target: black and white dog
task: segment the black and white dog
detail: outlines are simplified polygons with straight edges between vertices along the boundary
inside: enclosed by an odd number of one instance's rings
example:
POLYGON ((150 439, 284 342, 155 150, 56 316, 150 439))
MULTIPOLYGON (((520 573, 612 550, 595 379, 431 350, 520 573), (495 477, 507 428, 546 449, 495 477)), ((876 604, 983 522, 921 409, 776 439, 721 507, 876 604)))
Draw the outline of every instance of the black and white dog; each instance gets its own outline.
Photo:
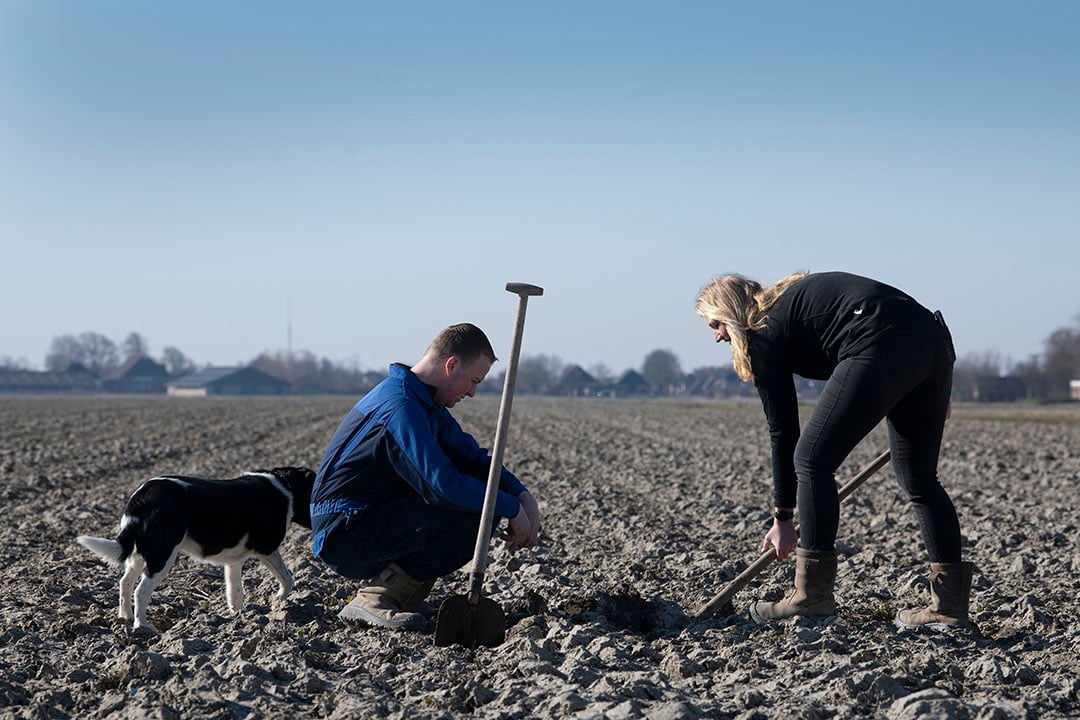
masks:
POLYGON ((241 569, 245 560, 254 556, 271 571, 281 587, 277 597, 285 597, 292 589, 293 579, 278 550, 291 521, 310 529, 310 501, 315 475, 308 467, 281 467, 266 471, 251 471, 229 481, 178 476, 153 477, 142 484, 127 502, 116 539, 78 536, 76 541, 113 565, 125 564, 120 584, 119 615, 123 620, 134 620, 134 630, 157 631, 145 618, 150 594, 171 568, 179 551, 199 561, 223 565, 228 608, 235 613, 243 608, 241 569))

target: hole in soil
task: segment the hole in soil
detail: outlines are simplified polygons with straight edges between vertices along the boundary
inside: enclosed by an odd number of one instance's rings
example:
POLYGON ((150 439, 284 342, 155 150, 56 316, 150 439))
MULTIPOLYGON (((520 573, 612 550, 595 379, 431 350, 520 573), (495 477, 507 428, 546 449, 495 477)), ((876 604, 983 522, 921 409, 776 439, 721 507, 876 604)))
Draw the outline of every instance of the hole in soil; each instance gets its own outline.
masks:
POLYGON ((592 612, 599 613, 612 627, 646 635, 679 629, 687 623, 687 617, 676 603, 656 598, 650 600, 643 598, 633 587, 623 586, 611 590, 568 599, 560 604, 559 610, 571 616, 576 617, 592 612))
POLYGON ((543 597, 534 591, 527 590, 524 599, 504 606, 507 618, 507 629, 513 627, 527 617, 544 615, 549 613, 548 603, 543 597))
POLYGON ((545 598, 533 591, 528 591, 524 600, 505 606, 508 628, 513 627, 530 617, 554 614, 566 616, 579 621, 589 621, 585 614, 595 613, 601 615, 606 622, 615 628, 645 635, 680 629, 688 622, 688 618, 676 603, 660 599, 648 600, 640 596, 634 588, 623 586, 610 591, 565 596, 556 601, 552 607, 545 598))
POLYGON ((614 626, 644 634, 650 633, 657 630, 659 626, 656 607, 635 593, 622 592, 614 594, 603 594, 597 597, 597 610, 614 626))

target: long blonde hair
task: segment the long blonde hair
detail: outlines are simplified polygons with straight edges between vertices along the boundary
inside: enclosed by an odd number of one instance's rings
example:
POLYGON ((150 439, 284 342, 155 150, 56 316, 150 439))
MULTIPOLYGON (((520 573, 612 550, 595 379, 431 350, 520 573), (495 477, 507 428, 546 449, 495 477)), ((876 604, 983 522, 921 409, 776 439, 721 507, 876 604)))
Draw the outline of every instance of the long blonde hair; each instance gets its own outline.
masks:
POLYGON ((708 322, 716 321, 725 325, 730 339, 734 370, 743 381, 752 380, 753 374, 749 354, 747 333, 752 330, 759 331, 766 327, 767 314, 777 300, 791 284, 807 275, 808 271, 800 271, 789 275, 766 287, 755 281, 736 274, 731 274, 713 277, 699 292, 696 303, 696 312, 708 322))

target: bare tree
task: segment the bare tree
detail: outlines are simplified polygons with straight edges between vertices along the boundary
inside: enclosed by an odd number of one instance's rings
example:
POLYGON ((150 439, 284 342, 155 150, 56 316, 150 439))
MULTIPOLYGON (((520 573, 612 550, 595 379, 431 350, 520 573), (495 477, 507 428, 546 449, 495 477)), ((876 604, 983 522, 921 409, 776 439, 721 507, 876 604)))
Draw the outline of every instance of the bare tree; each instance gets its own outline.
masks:
POLYGON ((615 378, 613 371, 603 362, 599 362, 587 368, 589 373, 599 384, 609 384, 613 382, 615 378))
POLYGON ((1047 389, 1046 375, 1042 367, 1040 357, 1036 355, 1031 355, 1028 360, 1017 363, 1011 368, 1011 373, 1021 378, 1025 389, 1025 394, 1028 399, 1040 399, 1046 397, 1047 389))
POLYGON ((176 376, 190 372, 195 369, 195 363, 187 357, 184 353, 174 346, 170 346, 163 349, 163 362, 169 375, 176 376))
POLYGON ((1044 369, 1048 374, 1073 379, 1080 377, 1080 328, 1060 328, 1052 333, 1045 341, 1044 369))
POLYGON ((145 356, 149 354, 148 344, 141 334, 132 331, 121 343, 121 354, 125 360, 135 357, 145 356))
POLYGON ((99 333, 85 332, 76 337, 71 335, 62 335, 53 338, 45 362, 47 371, 64 371, 74 362, 80 363, 97 378, 104 377, 119 365, 119 357, 116 345, 107 337, 99 333))
POLYGON ((50 344, 50 348, 45 359, 45 370, 53 372, 62 372, 75 362, 82 362, 83 351, 81 342, 74 335, 66 334, 54 337, 50 344))
POLYGON ((347 365, 339 366, 325 358, 320 359, 310 352, 302 350, 290 354, 281 350, 275 353, 263 352, 249 364, 262 371, 291 383, 294 393, 303 394, 328 393, 362 393, 367 391, 384 378, 384 374, 361 370, 357 359, 347 365))
POLYGON ((5 355, 0 358, 0 369, 9 370, 30 370, 30 363, 23 357, 15 358, 11 356, 5 355))
POLYGON ((91 332, 83 332, 78 339, 82 347, 82 356, 80 360, 95 377, 100 378, 104 377, 119 365, 119 355, 115 343, 107 337, 99 333, 91 332))
POLYGON ((980 353, 976 352, 969 353, 955 362, 953 377, 953 390, 957 398, 961 400, 978 400, 979 394, 980 381, 984 382, 989 378, 999 378, 1002 374, 1002 362, 999 353, 992 350, 980 353))
POLYGON ((649 353, 644 360, 641 372, 642 376, 662 392, 666 394, 672 392, 674 388, 684 377, 677 356, 669 350, 658 349, 649 353))
POLYGON ((549 391, 557 382, 563 370, 563 363, 558 357, 540 354, 521 358, 517 371, 516 382, 516 389, 523 393, 541 394, 549 391))
POLYGON ((1047 399, 1056 401, 1069 398, 1069 381, 1080 378, 1080 318, 1077 318, 1077 327, 1056 329, 1045 341, 1044 370, 1047 382, 1047 399))

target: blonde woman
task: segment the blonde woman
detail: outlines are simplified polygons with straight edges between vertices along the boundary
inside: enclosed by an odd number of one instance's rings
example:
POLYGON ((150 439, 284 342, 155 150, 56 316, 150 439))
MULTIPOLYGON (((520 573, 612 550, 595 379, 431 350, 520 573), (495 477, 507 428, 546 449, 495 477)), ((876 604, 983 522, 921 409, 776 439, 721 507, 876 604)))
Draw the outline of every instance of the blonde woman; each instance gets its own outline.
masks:
POLYGON ((937 466, 944 424, 949 413, 954 351, 949 333, 942 319, 901 291, 872 279, 841 272, 810 273, 798 272, 767 286, 735 274, 713 278, 699 293, 695 309, 712 330, 716 342, 730 342, 735 370, 743 380, 753 380, 762 402, 771 439, 774 492, 774 522, 763 541, 763 552, 771 546, 781 560, 796 551, 795 591, 779 602, 753 602, 749 613, 758 624, 795 616, 819 617, 833 614, 839 503, 834 475, 846 456, 884 418, 887 422, 893 468, 901 488, 913 505, 931 563, 931 604, 924 609, 900 611, 895 620, 900 629, 929 628, 938 630, 967 626, 972 565, 962 561, 959 523, 953 503, 938 480, 937 466), (828 382, 804 429, 800 431, 794 375, 828 382), (801 523, 797 537, 792 517, 796 507, 801 523))

